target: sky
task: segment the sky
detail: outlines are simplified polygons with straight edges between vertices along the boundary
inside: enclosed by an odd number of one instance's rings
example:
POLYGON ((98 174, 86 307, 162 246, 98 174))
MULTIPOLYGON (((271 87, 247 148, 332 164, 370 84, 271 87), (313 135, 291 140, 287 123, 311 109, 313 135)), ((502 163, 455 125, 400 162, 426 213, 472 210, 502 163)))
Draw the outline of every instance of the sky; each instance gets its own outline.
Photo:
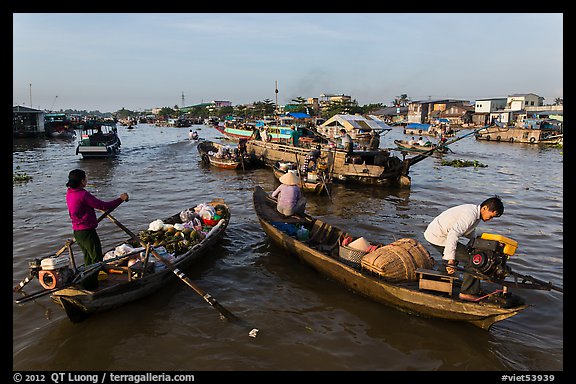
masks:
POLYGON ((503 97, 516 93, 533 93, 544 97, 544 104, 553 104, 556 98, 563 98, 563 13, 166 13, 13 13, 13 104, 47 110, 71 109, 106 112, 114 112, 123 108, 139 112, 159 107, 189 106, 221 99, 236 105, 268 100, 283 105, 298 97, 319 97, 323 94, 347 94, 360 105, 379 103, 390 106, 395 97, 405 94, 412 100, 450 99, 469 100, 503 97))

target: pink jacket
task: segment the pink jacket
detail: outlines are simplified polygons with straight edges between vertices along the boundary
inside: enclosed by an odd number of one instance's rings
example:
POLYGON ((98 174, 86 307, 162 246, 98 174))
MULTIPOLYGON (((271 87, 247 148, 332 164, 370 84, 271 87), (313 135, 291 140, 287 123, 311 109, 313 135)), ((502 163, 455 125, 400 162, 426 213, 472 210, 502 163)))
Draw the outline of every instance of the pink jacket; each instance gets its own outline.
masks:
POLYGON ((103 211, 117 207, 122 203, 122 199, 118 198, 111 201, 106 202, 98 199, 83 188, 67 188, 66 200, 72 224, 73 230, 78 230, 95 229, 98 225, 95 209, 98 209, 103 211))

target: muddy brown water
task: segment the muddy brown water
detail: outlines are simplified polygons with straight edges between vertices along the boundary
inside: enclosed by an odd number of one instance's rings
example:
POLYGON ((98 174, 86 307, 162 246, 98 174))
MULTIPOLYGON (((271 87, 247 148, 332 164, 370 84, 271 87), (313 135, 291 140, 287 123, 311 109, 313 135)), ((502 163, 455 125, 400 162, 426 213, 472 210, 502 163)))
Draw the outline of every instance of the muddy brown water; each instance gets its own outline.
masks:
MULTIPOLYGON (((147 227, 152 220, 174 214, 181 208, 222 196, 231 207, 232 219, 224 238, 205 260, 186 271, 187 276, 234 314, 260 330, 256 338, 248 337, 248 330, 220 319, 218 312, 178 279, 148 298, 93 316, 81 323, 72 324, 63 311, 46 296, 24 304, 13 304, 12 366, 14 371, 252 371, 428 371, 545 372, 559 375, 564 368, 563 294, 555 291, 523 290, 519 292, 531 306, 527 310, 484 331, 473 326, 411 315, 365 299, 328 280, 282 250, 272 246, 259 225, 252 204, 252 190, 257 184, 270 191, 279 184, 269 169, 247 171, 221 170, 203 166, 194 143, 188 141, 188 129, 139 124, 132 131, 119 126, 123 152, 114 160, 84 160, 75 154, 74 140, 18 139, 13 141, 13 170, 33 176, 30 182, 13 185, 13 286, 27 275, 28 260, 49 255, 59 249, 72 234, 65 202, 67 173, 74 167, 87 171, 91 191, 101 199, 113 199, 126 190, 131 200, 116 209, 114 217, 133 231, 147 227)), ((469 137, 451 145, 452 152, 424 160, 411 168, 412 186, 407 189, 334 185, 331 202, 326 195, 309 196, 306 212, 374 242, 388 243, 402 237, 413 237, 428 246, 422 235, 429 221, 446 208, 463 203, 477 203, 496 193, 504 199, 505 215, 479 226, 479 230, 510 237, 520 244, 508 263, 514 270, 563 287, 563 149, 518 144, 481 142, 469 137), (489 167, 459 168, 440 165, 441 159, 477 160, 489 167)), ((102 221, 98 229, 105 249, 126 237, 111 221, 102 221)), ((401 129, 394 129, 381 139, 381 147, 393 147, 393 139, 406 139, 401 129)), ((219 132, 207 126, 194 126, 202 138, 220 140, 219 132)), ((24 289, 29 293, 39 287, 31 283, 24 289)))

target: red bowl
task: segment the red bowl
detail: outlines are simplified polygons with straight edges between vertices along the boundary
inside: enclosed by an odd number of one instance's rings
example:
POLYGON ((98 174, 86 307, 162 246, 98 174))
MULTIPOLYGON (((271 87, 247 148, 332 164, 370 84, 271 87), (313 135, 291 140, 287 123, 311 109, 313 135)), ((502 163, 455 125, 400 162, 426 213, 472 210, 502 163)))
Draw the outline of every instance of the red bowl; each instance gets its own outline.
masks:
POLYGON ((203 223, 206 225, 210 226, 214 226, 221 220, 206 219, 202 219, 203 223))

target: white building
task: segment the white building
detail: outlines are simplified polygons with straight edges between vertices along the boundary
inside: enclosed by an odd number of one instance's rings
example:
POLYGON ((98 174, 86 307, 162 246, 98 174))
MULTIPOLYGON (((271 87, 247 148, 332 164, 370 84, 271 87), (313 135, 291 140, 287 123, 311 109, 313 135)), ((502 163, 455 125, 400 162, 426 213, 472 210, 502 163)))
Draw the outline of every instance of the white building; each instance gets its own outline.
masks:
POLYGON ((489 113, 505 109, 507 104, 507 98, 488 98, 484 99, 479 99, 475 101, 475 108, 474 113, 489 113))
POLYGON ((543 106, 544 98, 532 93, 526 94, 513 94, 508 96, 506 105, 506 109, 512 111, 519 111, 524 110, 528 107, 539 106, 543 106))

